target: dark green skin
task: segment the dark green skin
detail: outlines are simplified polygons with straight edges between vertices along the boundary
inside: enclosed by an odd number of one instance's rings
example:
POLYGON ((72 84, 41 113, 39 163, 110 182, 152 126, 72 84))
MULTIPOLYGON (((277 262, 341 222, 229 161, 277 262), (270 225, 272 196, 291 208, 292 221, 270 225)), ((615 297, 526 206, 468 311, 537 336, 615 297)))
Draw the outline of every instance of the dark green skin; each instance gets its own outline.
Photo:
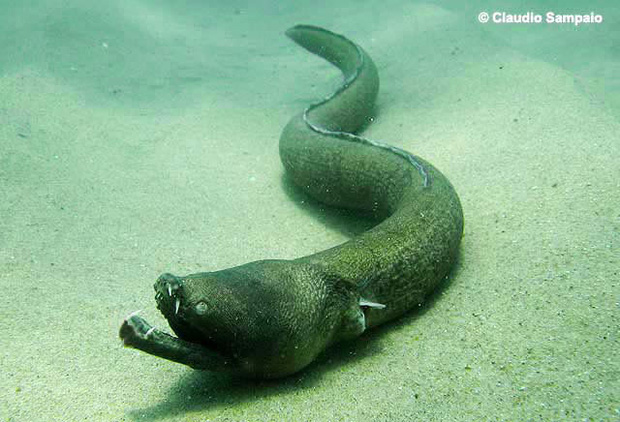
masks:
POLYGON ((318 27, 299 25, 288 30, 287 35, 303 47, 331 62, 342 70, 346 83, 333 96, 310 107, 306 113, 294 117, 284 129, 280 141, 280 157, 289 177, 307 194, 328 205, 370 212, 382 221, 375 227, 346 243, 316 254, 293 260, 263 260, 220 271, 194 274, 182 277, 164 273, 155 284, 157 304, 178 338, 151 327, 145 320, 133 313, 124 322, 119 333, 125 345, 199 369, 226 372, 249 377, 270 378, 285 376, 304 368, 332 343, 357 337, 367 329, 397 317, 418 305, 446 277, 456 258, 463 228, 463 217, 459 199, 449 181, 433 166, 417 157, 404 158, 401 151, 378 145, 370 145, 367 140, 347 135, 356 132, 370 120, 379 85, 376 66, 364 51, 346 38, 318 27))

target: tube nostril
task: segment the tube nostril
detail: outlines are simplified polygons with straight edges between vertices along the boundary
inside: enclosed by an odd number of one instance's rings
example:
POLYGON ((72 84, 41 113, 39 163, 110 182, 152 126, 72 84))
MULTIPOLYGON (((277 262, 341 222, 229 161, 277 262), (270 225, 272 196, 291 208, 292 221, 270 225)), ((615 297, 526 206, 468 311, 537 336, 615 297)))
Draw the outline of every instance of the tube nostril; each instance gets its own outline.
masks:
POLYGON ((179 282, 179 277, 176 276, 170 273, 164 273, 159 276, 157 283, 170 283, 179 282))

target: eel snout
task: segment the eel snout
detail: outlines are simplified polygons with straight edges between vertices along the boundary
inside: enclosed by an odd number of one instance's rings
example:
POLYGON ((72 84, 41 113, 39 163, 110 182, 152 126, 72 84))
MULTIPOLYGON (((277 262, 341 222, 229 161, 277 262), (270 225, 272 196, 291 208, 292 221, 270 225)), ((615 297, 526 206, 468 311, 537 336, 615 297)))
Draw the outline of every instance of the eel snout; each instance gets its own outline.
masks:
POLYGON ((177 315, 183 300, 183 282, 182 278, 169 273, 164 273, 156 280, 154 287, 156 294, 155 298, 158 306, 163 315, 168 316, 177 315))

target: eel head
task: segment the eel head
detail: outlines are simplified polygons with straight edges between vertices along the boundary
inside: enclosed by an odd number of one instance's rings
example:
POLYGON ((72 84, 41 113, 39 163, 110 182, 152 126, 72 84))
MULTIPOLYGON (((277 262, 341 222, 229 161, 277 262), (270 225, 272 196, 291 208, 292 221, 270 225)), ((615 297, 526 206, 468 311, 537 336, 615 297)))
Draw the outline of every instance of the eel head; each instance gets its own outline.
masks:
POLYGON ((132 314, 123 323, 120 334, 125 346, 137 348, 151 354, 201 369, 226 372, 250 377, 273 378, 287 375, 302 369, 334 341, 355 337, 365 330, 365 322, 361 299, 354 285, 327 274, 317 266, 297 261, 263 260, 220 271, 194 274, 183 277, 163 273, 155 284, 157 306, 178 337, 172 336, 151 326, 138 315, 132 314))

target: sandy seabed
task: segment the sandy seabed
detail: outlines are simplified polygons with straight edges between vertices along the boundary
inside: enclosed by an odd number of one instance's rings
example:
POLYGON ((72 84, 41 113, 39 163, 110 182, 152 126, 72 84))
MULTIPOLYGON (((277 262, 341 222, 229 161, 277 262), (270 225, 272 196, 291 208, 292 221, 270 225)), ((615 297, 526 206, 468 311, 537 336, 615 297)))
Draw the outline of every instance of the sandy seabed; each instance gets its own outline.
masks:
POLYGON ((620 419, 619 345, 620 116, 620 12, 609 2, 593 3, 584 11, 576 1, 553 4, 557 13, 600 13, 605 21, 588 25, 505 25, 477 22, 479 12, 546 13, 549 5, 511 1, 455 6, 446 1, 328 2, 250 2, 113 0, 88 6, 76 0, 48 0, 4 5, 0 18, 0 283, 5 295, 1 304, 0 421, 395 421, 566 420, 611 421, 620 419), (364 134, 400 146, 429 160, 447 175, 461 196, 466 221, 459 262, 449 282, 419 311, 327 353, 307 370, 281 381, 252 382, 201 372, 121 347, 117 331, 125 315, 139 308, 156 326, 167 327, 154 305, 152 283, 164 271, 180 274, 221 269, 258 259, 299 257, 341 243, 360 230, 356 222, 307 203, 285 182, 278 156, 278 136, 289 118, 339 84, 338 72, 285 39, 282 32, 298 22, 320 25, 350 37, 364 47, 377 63, 382 83, 375 121, 364 134))

